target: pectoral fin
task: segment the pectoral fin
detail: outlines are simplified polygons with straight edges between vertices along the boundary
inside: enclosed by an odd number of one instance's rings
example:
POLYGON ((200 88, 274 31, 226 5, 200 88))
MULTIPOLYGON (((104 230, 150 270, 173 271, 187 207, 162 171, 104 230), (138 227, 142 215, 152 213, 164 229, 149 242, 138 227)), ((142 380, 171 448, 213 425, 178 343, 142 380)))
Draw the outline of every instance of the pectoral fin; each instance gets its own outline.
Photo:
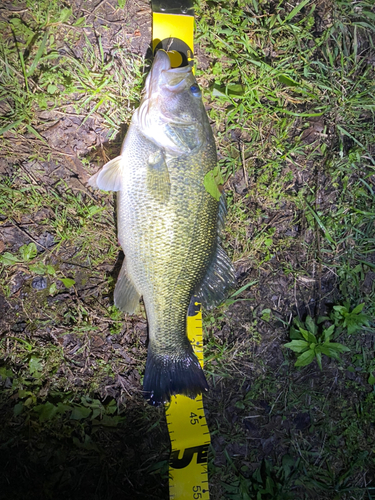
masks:
POLYGON ((140 298, 140 295, 137 291, 133 283, 127 274, 126 267, 126 260, 124 260, 119 274, 114 293, 114 302, 117 308, 128 314, 133 314, 136 310, 138 306, 140 298))
POLYGON ((119 191, 122 189, 122 185, 124 178, 124 156, 119 156, 104 165, 101 170, 91 177, 88 182, 88 186, 106 191, 119 191))
POLYGON ((170 183, 170 178, 164 152, 158 149, 156 152, 150 154, 147 166, 147 176, 146 180, 147 186, 147 190, 154 198, 156 200, 161 203, 167 203, 169 200, 171 186, 170 183))

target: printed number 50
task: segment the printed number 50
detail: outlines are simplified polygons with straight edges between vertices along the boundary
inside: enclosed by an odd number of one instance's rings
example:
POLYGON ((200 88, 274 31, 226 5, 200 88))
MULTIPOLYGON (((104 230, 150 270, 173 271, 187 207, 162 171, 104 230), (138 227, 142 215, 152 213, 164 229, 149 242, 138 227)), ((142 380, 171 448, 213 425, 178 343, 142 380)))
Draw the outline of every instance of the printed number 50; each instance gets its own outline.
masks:
POLYGON ((201 487, 199 486, 193 486, 193 493, 194 491, 193 497, 194 499, 198 499, 202 498, 202 494, 200 493, 201 491, 201 487))

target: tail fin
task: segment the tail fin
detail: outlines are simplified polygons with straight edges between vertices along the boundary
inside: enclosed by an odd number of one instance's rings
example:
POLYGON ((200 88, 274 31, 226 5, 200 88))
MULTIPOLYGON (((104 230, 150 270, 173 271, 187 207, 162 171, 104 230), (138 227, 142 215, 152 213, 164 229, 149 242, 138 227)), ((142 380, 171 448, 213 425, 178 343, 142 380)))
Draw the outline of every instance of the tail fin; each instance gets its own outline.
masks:
POLYGON ((158 355, 149 344, 148 354, 143 385, 144 396, 151 405, 158 406, 161 404, 169 402, 171 395, 183 394, 193 399, 199 394, 208 391, 208 385, 202 369, 191 347, 190 350, 185 352, 183 356, 179 357, 177 353, 173 356, 164 354, 158 355))

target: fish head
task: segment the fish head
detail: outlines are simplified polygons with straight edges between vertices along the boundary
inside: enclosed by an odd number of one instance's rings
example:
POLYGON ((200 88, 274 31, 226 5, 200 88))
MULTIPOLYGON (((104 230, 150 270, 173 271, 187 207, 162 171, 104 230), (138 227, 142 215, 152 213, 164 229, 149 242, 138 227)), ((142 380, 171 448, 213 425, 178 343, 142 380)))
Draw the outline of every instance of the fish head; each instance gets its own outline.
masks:
POLYGON ((190 66, 175 68, 171 68, 171 63, 168 55, 164 50, 160 50, 156 53, 151 70, 146 80, 144 97, 138 110, 137 117, 138 126, 143 134, 168 153, 174 156, 189 153, 200 148, 206 137, 211 131, 203 104, 201 91, 190 66))

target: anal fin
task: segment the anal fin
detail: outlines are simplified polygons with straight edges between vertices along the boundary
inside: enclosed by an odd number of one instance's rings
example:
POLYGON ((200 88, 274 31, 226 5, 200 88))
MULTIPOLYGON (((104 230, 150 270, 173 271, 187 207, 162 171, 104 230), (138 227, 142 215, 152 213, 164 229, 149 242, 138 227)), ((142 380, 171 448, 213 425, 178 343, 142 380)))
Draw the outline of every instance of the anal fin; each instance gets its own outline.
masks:
POLYGON ((117 308, 124 312, 129 314, 133 314, 136 310, 139 304, 140 296, 133 283, 127 275, 126 266, 126 260, 124 260, 118 278, 115 288, 114 293, 114 302, 117 308))

